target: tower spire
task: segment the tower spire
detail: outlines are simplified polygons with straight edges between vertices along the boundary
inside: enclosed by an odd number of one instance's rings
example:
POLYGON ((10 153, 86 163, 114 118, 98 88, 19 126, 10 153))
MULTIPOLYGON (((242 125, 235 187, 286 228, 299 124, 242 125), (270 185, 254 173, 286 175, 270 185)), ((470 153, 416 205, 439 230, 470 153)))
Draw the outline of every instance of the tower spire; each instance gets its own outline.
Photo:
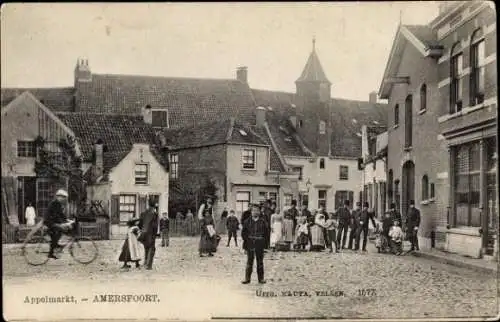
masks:
POLYGON ((316 40, 315 36, 313 36, 312 43, 312 49, 313 53, 315 50, 315 46, 316 40))

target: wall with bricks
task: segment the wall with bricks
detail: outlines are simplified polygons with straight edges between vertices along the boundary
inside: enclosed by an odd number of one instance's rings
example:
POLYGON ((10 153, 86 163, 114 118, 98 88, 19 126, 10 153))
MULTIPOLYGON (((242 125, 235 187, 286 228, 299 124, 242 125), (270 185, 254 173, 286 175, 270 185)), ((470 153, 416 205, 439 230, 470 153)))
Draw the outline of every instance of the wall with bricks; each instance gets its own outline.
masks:
MULTIPOLYGON (((400 180, 399 193, 403 201, 402 180, 402 169, 405 161, 413 161, 415 168, 414 199, 416 203, 416 207, 420 209, 422 217, 420 231, 423 243, 422 247, 430 247, 430 236, 432 231, 446 219, 448 196, 447 181, 440 178, 446 177, 448 169, 448 156, 446 148, 442 140, 438 140, 439 129, 438 118, 440 113, 439 102, 437 63, 436 59, 423 57, 420 53, 411 43, 407 42, 402 57, 401 63, 397 75, 410 77, 410 84, 400 84, 393 86, 389 101, 389 120, 388 171, 392 169, 394 180, 400 180), (413 103, 411 108, 412 118, 412 149, 404 151, 405 137, 405 118, 406 114, 405 105, 406 97, 411 94, 413 98, 413 103), (435 198, 422 198, 422 179, 424 175, 428 176, 430 194, 430 184, 433 183, 435 187, 435 198), (425 83, 427 87, 427 101, 425 111, 421 109, 421 102, 420 88, 425 83), (394 106, 399 104, 399 125, 395 125, 394 106)), ((400 205, 403 215, 405 211, 400 205)))

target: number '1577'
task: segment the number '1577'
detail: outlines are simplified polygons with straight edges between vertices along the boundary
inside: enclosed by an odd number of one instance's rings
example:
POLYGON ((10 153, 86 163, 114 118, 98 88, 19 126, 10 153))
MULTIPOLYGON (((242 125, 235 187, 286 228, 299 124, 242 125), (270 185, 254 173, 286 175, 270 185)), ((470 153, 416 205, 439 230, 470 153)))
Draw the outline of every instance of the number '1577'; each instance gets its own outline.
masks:
POLYGON ((358 296, 370 297, 371 296, 376 296, 376 290, 374 289, 358 289, 358 296))

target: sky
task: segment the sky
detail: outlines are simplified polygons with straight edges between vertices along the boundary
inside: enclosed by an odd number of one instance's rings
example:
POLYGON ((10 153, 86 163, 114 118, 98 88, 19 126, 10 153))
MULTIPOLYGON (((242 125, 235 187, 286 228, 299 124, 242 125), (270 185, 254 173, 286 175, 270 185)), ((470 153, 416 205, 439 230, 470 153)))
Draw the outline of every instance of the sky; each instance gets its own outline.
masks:
POLYGON ((293 2, 277 3, 126 3, 18 4, 11 3, 1 6, 1 87, 52 87, 73 85, 73 71, 78 57, 87 59, 92 72, 98 74, 126 74, 177 77, 218 78, 235 78, 237 66, 248 66, 248 82, 252 88, 295 92, 295 81, 299 76, 312 49, 312 38, 316 37, 316 50, 326 74, 332 84, 332 97, 367 100, 371 91, 378 91, 397 27, 401 18, 402 24, 425 24, 437 16, 438 2, 293 2))

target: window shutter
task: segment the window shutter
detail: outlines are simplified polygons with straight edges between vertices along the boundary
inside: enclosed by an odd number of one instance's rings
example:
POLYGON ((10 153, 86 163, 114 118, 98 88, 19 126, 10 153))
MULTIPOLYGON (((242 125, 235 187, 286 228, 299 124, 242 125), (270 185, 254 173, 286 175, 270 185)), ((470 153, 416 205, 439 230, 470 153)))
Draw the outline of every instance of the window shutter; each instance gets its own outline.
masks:
POLYGON ((119 224, 120 219, 119 212, 119 195, 112 195, 111 198, 111 223, 114 224, 119 224))
POLYGON ((138 206, 138 213, 139 215, 146 210, 147 210, 147 195, 139 195, 138 206))

